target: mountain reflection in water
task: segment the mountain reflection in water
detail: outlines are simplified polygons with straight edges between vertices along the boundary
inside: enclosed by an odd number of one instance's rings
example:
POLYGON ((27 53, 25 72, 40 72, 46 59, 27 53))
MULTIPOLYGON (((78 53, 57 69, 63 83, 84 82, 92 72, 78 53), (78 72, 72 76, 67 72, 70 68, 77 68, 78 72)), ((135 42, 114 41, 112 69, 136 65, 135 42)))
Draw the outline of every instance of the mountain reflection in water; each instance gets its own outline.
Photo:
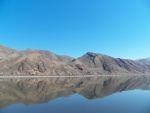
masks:
POLYGON ((52 78, 44 79, 46 78, 34 79, 21 79, 0 79, 0 109, 6 108, 12 105, 19 104, 24 104, 30 106, 36 104, 43 104, 49 102, 56 99, 60 97, 68 97, 72 95, 77 94, 81 95, 86 98, 90 100, 101 98, 111 95, 115 93, 125 91, 137 89, 144 90, 149 90, 150 88, 150 76, 146 76, 142 75, 144 76, 113 76, 84 78, 52 78))

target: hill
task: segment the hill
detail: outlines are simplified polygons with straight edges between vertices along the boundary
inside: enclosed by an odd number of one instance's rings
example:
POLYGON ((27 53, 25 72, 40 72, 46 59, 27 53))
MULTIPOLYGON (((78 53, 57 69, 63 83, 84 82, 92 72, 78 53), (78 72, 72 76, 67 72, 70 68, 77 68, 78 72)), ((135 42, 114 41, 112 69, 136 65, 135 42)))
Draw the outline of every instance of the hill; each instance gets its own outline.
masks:
POLYGON ((111 56, 104 55, 102 54, 89 52, 82 56, 76 59, 73 58, 68 56, 64 56, 58 55, 48 51, 42 50, 27 49, 25 50, 15 50, 4 46, 0 46, 0 74, 3 75, 92 75, 113 74, 146 74, 150 73, 150 66, 143 62, 136 61, 110 57, 111 56))

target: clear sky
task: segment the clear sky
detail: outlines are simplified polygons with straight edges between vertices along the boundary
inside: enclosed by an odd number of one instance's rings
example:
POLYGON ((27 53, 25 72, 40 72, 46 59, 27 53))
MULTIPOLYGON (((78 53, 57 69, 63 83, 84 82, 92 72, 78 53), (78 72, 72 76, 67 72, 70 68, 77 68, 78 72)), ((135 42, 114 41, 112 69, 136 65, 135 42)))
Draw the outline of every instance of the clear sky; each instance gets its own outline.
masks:
POLYGON ((93 52, 105 54, 115 57, 130 59, 134 59, 150 57, 150 0, 0 0, 0 44, 13 48, 18 49, 24 49, 29 48, 49 50, 50 51, 62 55, 68 55, 74 57, 78 57, 88 52, 93 52))

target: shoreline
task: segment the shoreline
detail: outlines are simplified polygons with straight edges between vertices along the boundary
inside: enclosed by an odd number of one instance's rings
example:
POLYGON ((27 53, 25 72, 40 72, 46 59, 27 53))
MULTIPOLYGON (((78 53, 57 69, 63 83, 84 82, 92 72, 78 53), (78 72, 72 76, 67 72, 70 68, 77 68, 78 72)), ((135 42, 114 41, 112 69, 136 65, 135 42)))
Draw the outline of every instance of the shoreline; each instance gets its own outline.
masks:
POLYGON ((63 75, 65 76, 56 75, 35 75, 37 76, 33 75, 0 75, 0 78, 83 78, 94 77, 98 77, 113 76, 150 76, 150 74, 127 74, 123 75, 71 75, 73 76, 69 75, 63 75))

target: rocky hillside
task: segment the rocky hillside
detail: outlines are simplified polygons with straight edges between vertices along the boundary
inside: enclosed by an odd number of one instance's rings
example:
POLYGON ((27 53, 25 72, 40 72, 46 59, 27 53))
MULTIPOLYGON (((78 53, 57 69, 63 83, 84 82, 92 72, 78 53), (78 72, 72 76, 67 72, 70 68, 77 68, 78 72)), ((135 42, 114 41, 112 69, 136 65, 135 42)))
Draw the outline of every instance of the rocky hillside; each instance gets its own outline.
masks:
POLYGON ((95 53, 91 53, 91 52, 87 53, 81 57, 76 59, 72 58, 68 56, 63 56, 57 55, 51 52, 42 50, 27 49, 25 50, 16 50, 8 48, 9 47, 0 46, 0 74, 3 75, 91 75, 112 74, 149 74, 150 72, 150 66, 142 62, 135 61, 131 60, 127 60, 118 58, 113 58, 109 56, 104 55, 95 53))
POLYGON ((90 52, 88 53, 83 56, 79 58, 78 58, 82 63, 91 68, 99 71, 99 74, 120 74, 125 73, 123 74, 128 73, 128 74, 131 73, 136 73, 134 74, 141 73, 149 73, 150 69, 150 67, 146 65, 143 63, 132 60, 121 59, 119 58, 114 58, 109 56, 96 53, 92 53, 90 52))

